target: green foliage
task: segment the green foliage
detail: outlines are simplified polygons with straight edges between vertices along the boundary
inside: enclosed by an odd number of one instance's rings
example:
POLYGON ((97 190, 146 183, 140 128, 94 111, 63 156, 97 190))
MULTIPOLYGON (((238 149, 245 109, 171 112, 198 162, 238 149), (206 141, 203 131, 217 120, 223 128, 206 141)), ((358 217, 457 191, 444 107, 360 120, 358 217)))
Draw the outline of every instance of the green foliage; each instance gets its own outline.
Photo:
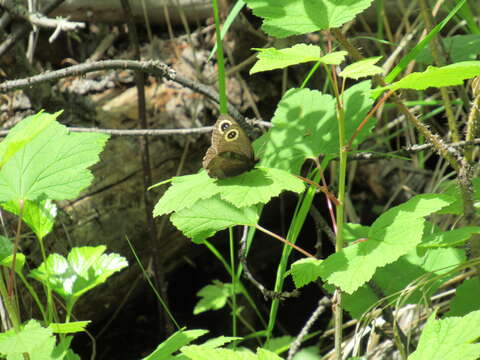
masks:
POLYGON ((57 212, 57 207, 51 199, 45 198, 40 198, 35 200, 27 200, 23 202, 23 209, 21 210, 18 202, 12 201, 4 202, 1 206, 6 210, 18 216, 22 215, 22 220, 26 223, 35 234, 40 241, 52 230, 57 212))
POLYGON ((480 304, 477 296, 473 296, 473 294, 480 294, 480 279, 477 275, 471 278, 464 281, 461 285, 457 287, 456 292, 454 298, 450 302, 450 309, 446 316, 463 316, 468 314, 474 311, 480 310, 480 304))
MULTIPOLYGON (((450 37, 441 38, 444 48, 449 57, 452 62, 459 62, 472 60, 476 60, 478 54, 478 50, 480 46, 480 34, 470 34, 468 35, 457 35, 450 37)), ((416 61, 431 65, 433 61, 430 48, 425 48, 416 56, 416 61)))
POLYGON ((425 223, 424 217, 433 213, 450 204, 454 200, 446 195, 425 194, 416 196, 405 203, 390 209, 380 216, 371 226, 367 240, 347 247, 343 251, 332 254, 321 264, 322 279, 339 287, 346 292, 351 294, 372 277, 376 269, 394 261, 416 247, 421 241, 425 223))
POLYGON ((83 332, 84 332, 86 327, 91 321, 74 321, 76 322, 62 323, 51 323, 48 327, 52 332, 60 334, 83 332))
POLYGON ((436 88, 449 86, 462 85, 464 80, 473 78, 480 75, 480 61, 465 61, 441 67, 430 66, 424 71, 411 73, 400 80, 380 89, 376 89, 376 91, 405 89, 424 90, 435 86, 436 88))
MULTIPOLYGON (((221 283, 217 281, 212 285, 207 285, 201 289, 197 292, 197 296, 201 298, 196 305, 193 312, 196 315, 209 310, 217 310, 222 308, 226 305, 227 301, 232 294, 232 284, 227 284, 221 283)), ((237 293, 239 292, 237 288, 237 293)))
POLYGON ((22 125, 13 127, 7 136, 0 144, 0 168, 11 159, 12 156, 30 142, 38 135, 44 131, 63 111, 59 111, 58 113, 52 114, 42 112, 29 116, 22 121, 22 125))
POLYGON ((182 347, 188 344, 194 340, 204 335, 209 332, 206 330, 181 330, 176 332, 163 342, 150 354, 141 360, 156 360, 167 359, 171 355, 182 347))
POLYGON ((66 301, 67 305, 67 310, 70 311, 75 303, 82 294, 106 281, 112 274, 122 269, 128 265, 126 259, 114 253, 108 255, 104 254, 106 246, 98 246, 96 247, 89 247, 73 248, 70 252, 67 258, 57 254, 51 254, 38 268, 34 269, 30 272, 30 276, 35 279, 50 287, 66 301))
MULTIPOLYGON (((80 191, 91 183, 92 175, 87 168, 98 161, 98 154, 103 148, 109 136, 103 134, 89 133, 69 133, 66 127, 56 122, 51 122, 42 132, 38 134, 14 154, 0 171, 0 201, 36 200, 42 195, 52 200, 64 200, 76 197, 80 191), (22 181, 18 181, 21 177, 22 181)), ((14 134, 30 127, 35 118, 28 118, 16 125, 13 130, 14 134)))
POLYGON ((56 341, 50 329, 42 327, 36 320, 30 320, 23 326, 19 332, 12 329, 0 334, 0 354, 7 357, 9 359, 22 359, 24 352, 28 354, 30 360, 61 359, 64 357, 54 356, 55 343, 56 341))
POLYGON ((357 80, 363 77, 369 77, 375 75, 381 74, 384 72, 383 68, 375 65, 382 57, 374 57, 359 61, 345 67, 339 74, 341 77, 354 79, 357 80))
POLYGON ((374 306, 378 305, 382 298, 389 304, 394 304, 400 296, 402 299, 402 304, 423 304, 427 298, 433 294, 443 282, 453 275, 447 277, 445 274, 456 266, 465 261, 465 255, 463 250, 449 248, 447 249, 434 249, 420 256, 415 249, 414 249, 394 262, 378 269, 373 276, 372 280, 375 285, 382 292, 379 298, 379 293, 368 284, 364 285, 358 289, 352 294, 344 294, 344 306, 351 316, 358 319, 374 306), (409 287, 409 292, 403 295, 403 290, 409 287), (435 279, 435 275, 441 276, 435 279))
POLYGON ((304 190, 303 182, 287 172, 276 169, 261 168, 257 168, 251 171, 232 178, 217 180, 211 178, 203 171, 197 174, 178 177, 174 177, 172 181, 172 185, 165 193, 156 205, 154 209, 154 216, 167 214, 173 211, 179 211, 191 207, 200 200, 218 195, 222 200, 235 205, 240 208, 262 203, 267 203, 272 197, 277 196, 283 191, 291 191, 299 193, 304 190))
POLYGON ((304 44, 297 44, 289 48, 281 49, 270 48, 262 49, 263 48, 252 49, 259 52, 257 56, 258 60, 250 70, 250 74, 277 69, 281 69, 290 66, 313 61, 328 64, 338 65, 343 62, 347 53, 346 51, 340 51, 328 54, 324 56, 320 56, 321 52, 321 48, 319 46, 304 44))
POLYGON ((240 208, 221 199, 217 196, 196 202, 194 206, 179 211, 171 215, 171 222, 188 237, 200 242, 216 233, 217 231, 222 230, 235 225, 244 225, 255 226, 259 218, 259 206, 253 206, 240 208))
POLYGON ((252 9, 254 14, 264 19, 262 29, 271 36, 279 38, 338 27, 351 20, 357 15, 370 6, 373 0, 338 0, 334 2, 328 0, 306 1, 276 0, 245 0, 247 6, 252 9))
MULTIPOLYGON (((283 169, 292 173, 298 174, 302 165, 308 157, 317 157, 321 154, 333 155, 338 153, 338 129, 336 125, 336 103, 333 97, 315 90, 303 89, 292 89, 286 92, 279 104, 272 120, 273 128, 254 142, 254 149, 261 159, 260 165, 283 169)), ((370 81, 365 81, 351 87, 345 92, 343 99, 346 109, 346 126, 347 136, 351 136, 370 109, 373 102, 368 96, 370 81)), ((366 138, 374 119, 364 129, 357 138, 355 144, 366 138)))
POLYGON ((463 317, 452 317, 441 320, 435 320, 435 314, 432 314, 428 320, 422 332, 416 351, 409 356, 407 360, 441 359, 457 360, 476 360, 480 355, 480 344, 473 344, 480 336, 480 328, 478 325, 480 322, 480 311, 474 311, 463 317))

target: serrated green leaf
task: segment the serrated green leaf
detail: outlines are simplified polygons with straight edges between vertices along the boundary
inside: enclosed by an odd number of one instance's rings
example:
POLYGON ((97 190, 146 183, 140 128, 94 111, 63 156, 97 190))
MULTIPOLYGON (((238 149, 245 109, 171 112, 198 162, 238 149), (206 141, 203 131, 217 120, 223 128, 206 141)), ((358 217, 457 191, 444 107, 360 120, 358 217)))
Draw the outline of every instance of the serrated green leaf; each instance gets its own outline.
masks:
POLYGON ((415 72, 408 75, 402 79, 387 86, 380 89, 375 89, 375 91, 406 89, 423 90, 432 87, 436 88, 449 86, 462 85, 464 80, 473 78, 480 75, 480 61, 465 61, 440 67, 429 66, 424 72, 415 72))
POLYGON ((284 191, 290 191, 299 193, 305 190, 305 185, 302 180, 283 170, 271 168, 259 168, 246 173, 241 177, 230 178, 222 180, 217 183, 220 189, 220 197, 225 200, 239 207, 246 207, 260 203, 265 204, 273 197, 277 196, 284 191))
MULTIPOLYGON (((413 282, 429 274, 433 276, 444 275, 434 281, 430 281, 426 287, 421 287, 409 293, 409 297, 404 299, 404 304, 416 304, 421 303, 435 293, 439 286, 455 274, 446 278, 445 273, 465 261, 465 256, 464 251, 457 249, 447 248, 430 250, 420 256, 415 249, 414 249, 393 263, 378 269, 377 270, 372 280, 381 290, 382 294, 389 299, 389 303, 394 303, 401 294, 403 290, 413 282)), ((368 285, 364 285, 351 294, 344 294, 343 301, 344 306, 351 316, 355 318, 360 319, 366 311, 380 300, 377 294, 368 285)))
POLYGON ((307 284, 316 280, 321 274, 321 269, 320 265, 323 260, 310 258, 305 258, 299 260, 295 262, 291 265, 291 271, 293 280, 297 289, 307 284))
POLYGON ((154 211, 154 216, 167 214, 173 211, 180 211, 193 206, 197 201, 218 195, 223 199, 233 204, 237 207, 246 207, 260 203, 267 203, 272 197, 277 196, 283 191, 302 192, 305 187, 302 181, 289 173, 278 169, 264 168, 256 168, 250 171, 234 177, 220 180, 212 179, 204 171, 198 174, 179 177, 174 178, 170 187, 156 205, 154 211))
MULTIPOLYGON (((98 161, 100 152, 103 148, 108 138, 106 134, 86 133, 69 133, 66 127, 57 122, 53 122, 45 129, 13 155, 0 171, 0 201, 7 201, 34 200, 42 196, 55 200, 64 200, 76 197, 80 191, 90 184, 93 177, 88 168, 98 161)), ((19 125, 28 126, 24 119, 19 125)))
MULTIPOLYGON (((51 199, 40 198, 35 200, 28 200, 24 201, 24 207, 22 211, 22 219, 30 228, 35 234, 40 241, 52 230, 57 212, 57 206, 51 199)), ((10 201, 0 204, 5 210, 18 215, 20 214, 19 203, 14 201, 10 201)))
POLYGON ((202 336, 208 332, 208 330, 181 330, 176 332, 163 342, 150 354, 141 360, 156 360, 169 359, 169 356, 173 353, 194 340, 202 336))
POLYGON ((243 339, 240 337, 232 337, 221 336, 207 340, 204 344, 203 342, 202 346, 212 348, 217 348, 233 341, 243 339))
POLYGON ((379 56, 378 57, 374 57, 361 60, 354 63, 345 67, 339 74, 341 77, 354 79, 357 80, 363 77, 367 77, 384 73, 384 68, 374 65, 383 57, 379 56))
MULTIPOLYGON (((254 142, 255 153, 261 159, 260 164, 267 167, 283 169, 294 174, 298 174, 305 159, 313 157, 317 157, 321 154, 337 154, 339 150, 338 141, 338 131, 334 98, 315 90, 303 89, 293 89, 286 92, 279 104, 272 120, 273 128, 254 142)), ((345 115, 345 123, 347 138, 352 135, 371 107, 373 102, 368 95, 370 87, 370 81, 364 81, 351 87, 344 93, 345 115)), ((368 124, 356 139, 355 144, 361 142, 368 133, 370 128, 368 124)), ((376 120, 372 119, 370 125, 376 120)))
POLYGON ((456 289, 455 295, 450 302, 450 309, 446 315, 447 316, 463 316, 473 311, 480 310, 480 304, 477 297, 472 294, 480 294, 480 278, 476 276, 466 280, 460 285, 456 289))
POLYGON ((257 48, 253 50, 259 51, 257 56, 258 60, 250 70, 250 74, 277 69, 281 69, 290 66, 308 62, 317 61, 328 64, 333 64, 338 65, 343 61, 348 53, 345 51, 340 51, 328 54, 325 56, 320 56, 321 52, 321 48, 318 46, 310 44, 297 44, 291 47, 282 49, 268 48, 257 48))
POLYGON ((19 150, 43 131, 63 112, 63 110, 53 114, 42 112, 27 117, 10 131, 5 139, 0 144, 0 168, 19 150))
POLYGON ((52 330, 52 332, 62 334, 71 333, 84 332, 86 327, 91 321, 89 320, 87 321, 77 321, 66 323, 50 323, 48 327, 48 328, 52 330))
POLYGON ((407 360, 441 359, 458 360, 476 360, 480 355, 480 344, 473 344, 480 336, 480 328, 478 325, 480 322, 480 311, 475 311, 463 317, 452 317, 440 320, 435 320, 435 314, 431 315, 422 331, 416 351, 409 356, 407 360))
POLYGON ((163 195, 154 208, 153 215, 156 216, 167 214, 173 211, 179 211, 189 207, 196 203, 198 200, 205 199, 217 194, 219 190, 216 185, 215 179, 209 177, 205 171, 203 171, 197 174, 175 177, 172 180, 172 184, 163 195))
POLYGON ((271 36, 279 38, 338 27, 351 20, 358 14, 370 6, 373 0, 337 0, 334 2, 327 0, 304 1, 280 0, 245 0, 248 7, 250 7, 255 15, 264 18, 262 29, 271 36))
POLYGON ((339 287, 346 292, 351 294, 373 276, 377 268, 393 262, 406 253, 417 246, 421 241, 425 222, 424 217, 450 204, 454 200, 448 195, 424 194, 414 197, 405 203, 390 209, 379 217, 371 226, 367 240, 347 247, 342 251, 332 254, 321 264, 322 278, 326 281, 339 287))
POLYGON ((226 304, 228 299, 232 293, 232 289, 231 284, 225 284, 218 282, 213 285, 207 285, 201 289, 197 292, 197 296, 201 298, 197 303, 193 311, 193 314, 196 315, 209 310, 217 310, 223 308, 226 304))
POLYGON ((114 253, 110 254, 103 254, 107 248, 104 246, 90 247, 86 246, 71 249, 67 259, 59 254, 52 254, 37 268, 31 271, 30 276, 35 279, 45 284, 49 283, 51 289, 57 293, 65 299, 67 303, 67 308, 71 310, 75 302, 82 294, 106 281, 112 274, 126 267, 128 263, 125 258, 114 253))
POLYGON ((256 206, 239 208, 219 198, 219 195, 208 199, 200 200, 191 207, 177 212, 171 215, 170 219, 172 223, 188 237, 202 240, 211 236, 216 232, 235 225, 244 225, 255 226, 259 217, 259 211, 256 206))
POLYGON ((19 332, 12 329, 0 334, 0 354, 7 357, 9 359, 24 359, 23 354, 28 352, 30 360, 50 360, 52 359, 51 355, 55 345, 55 338, 50 330, 41 326, 36 320, 31 320, 23 326, 19 332))

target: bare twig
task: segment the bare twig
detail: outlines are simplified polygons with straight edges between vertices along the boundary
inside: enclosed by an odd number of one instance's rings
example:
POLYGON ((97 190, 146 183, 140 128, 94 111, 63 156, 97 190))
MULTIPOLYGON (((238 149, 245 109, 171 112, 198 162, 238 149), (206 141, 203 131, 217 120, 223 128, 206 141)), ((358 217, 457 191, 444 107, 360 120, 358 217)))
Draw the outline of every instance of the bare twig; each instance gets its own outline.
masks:
MULTIPOLYGON (((213 88, 187 78, 178 74, 167 65, 159 61, 112 60, 101 61, 76 65, 67 68, 54 71, 48 71, 38 75, 22 79, 6 81, 0 84, 0 93, 33 86, 33 85, 44 82, 51 81, 70 76, 79 76, 90 72, 102 70, 128 69, 138 71, 169 80, 173 81, 203 95, 217 103, 219 102, 219 95, 213 88)), ((253 129, 235 107, 229 103, 228 108, 229 114, 243 127, 250 137, 256 137, 253 129)))
POLYGON ((304 337, 307 335, 310 329, 322 313, 324 313, 327 308, 332 305, 331 299, 326 296, 319 300, 318 305, 314 312, 311 315, 298 335, 290 346, 288 354, 287 360, 291 360, 298 350, 304 337))
MULTIPOLYGON (((0 46, 0 57, 4 55, 11 47, 19 41, 19 39, 26 35, 30 28, 29 23, 25 23, 14 30, 5 40, 0 46)), ((60 5, 65 0, 56 0, 44 7, 40 13, 49 15, 48 14, 60 5)))

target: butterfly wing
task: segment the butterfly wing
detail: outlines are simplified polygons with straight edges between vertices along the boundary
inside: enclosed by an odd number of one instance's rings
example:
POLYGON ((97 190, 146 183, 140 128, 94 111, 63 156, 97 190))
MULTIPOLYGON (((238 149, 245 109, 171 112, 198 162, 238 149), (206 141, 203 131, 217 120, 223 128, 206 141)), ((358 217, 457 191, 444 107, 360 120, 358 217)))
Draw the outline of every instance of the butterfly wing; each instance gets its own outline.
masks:
POLYGON ((212 134, 212 144, 203 159, 203 167, 206 169, 209 176, 217 178, 224 178, 238 175, 253 168, 256 162, 254 158, 254 153, 249 139, 245 131, 229 115, 221 115, 215 124, 212 134))

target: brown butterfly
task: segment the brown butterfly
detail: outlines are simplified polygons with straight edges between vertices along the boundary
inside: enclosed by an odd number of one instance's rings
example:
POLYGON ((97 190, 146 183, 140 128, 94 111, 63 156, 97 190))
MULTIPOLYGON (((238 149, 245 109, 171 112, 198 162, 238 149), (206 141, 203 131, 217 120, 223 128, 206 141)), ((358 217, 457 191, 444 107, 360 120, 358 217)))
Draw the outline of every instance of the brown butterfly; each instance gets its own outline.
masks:
POLYGON ((203 166, 210 177, 221 179, 235 176, 252 169, 258 161, 254 157, 253 149, 249 138, 246 133, 236 121, 228 115, 222 114, 216 122, 212 133, 211 144, 203 159, 203 166))

